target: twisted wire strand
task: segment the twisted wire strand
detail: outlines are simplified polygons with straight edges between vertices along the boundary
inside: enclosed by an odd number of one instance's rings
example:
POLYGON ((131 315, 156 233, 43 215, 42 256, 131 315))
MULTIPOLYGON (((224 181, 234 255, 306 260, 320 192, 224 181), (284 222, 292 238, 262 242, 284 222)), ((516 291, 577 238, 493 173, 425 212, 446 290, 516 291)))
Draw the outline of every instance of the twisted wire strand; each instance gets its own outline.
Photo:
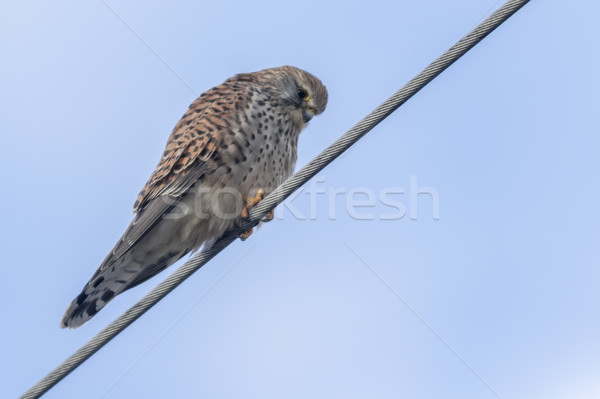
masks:
POLYGON ((29 399, 38 398, 50 389, 163 298, 230 244, 242 233, 257 225, 269 212, 334 160, 415 94, 526 4, 530 0, 509 0, 480 24, 429 65, 399 90, 386 100, 291 177, 285 181, 250 211, 249 218, 227 232, 209 248, 204 249, 191 258, 129 309, 106 327, 21 396, 21 399, 29 399))

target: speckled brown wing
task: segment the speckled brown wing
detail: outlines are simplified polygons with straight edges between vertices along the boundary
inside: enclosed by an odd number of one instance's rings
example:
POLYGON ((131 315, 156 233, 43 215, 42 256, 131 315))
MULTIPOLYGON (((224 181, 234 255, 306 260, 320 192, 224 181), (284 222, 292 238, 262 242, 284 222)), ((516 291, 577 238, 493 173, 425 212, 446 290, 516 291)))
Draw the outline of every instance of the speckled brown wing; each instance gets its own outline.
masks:
POLYGON ((215 105, 217 98, 221 98, 219 91, 215 88, 201 96, 193 103, 174 129, 168 141, 162 157, 157 167, 140 193, 134 205, 134 212, 138 212, 144 208, 150 200, 164 194, 178 196, 189 187, 189 177, 192 167, 198 168, 202 162, 209 160, 216 150, 228 126, 224 118, 225 114, 230 110, 225 107, 215 105))
POLYGON ((117 244, 103 262, 97 272, 105 270, 139 241, 141 237, 153 228, 165 214, 172 210, 179 200, 193 184, 202 178, 207 161, 213 158, 223 138, 230 131, 229 120, 235 111, 234 105, 237 101, 239 107, 239 86, 228 84, 227 82, 206 92, 192 103, 187 111, 175 127, 168 140, 165 150, 157 167, 140 193, 134 205, 134 210, 137 214, 117 244))

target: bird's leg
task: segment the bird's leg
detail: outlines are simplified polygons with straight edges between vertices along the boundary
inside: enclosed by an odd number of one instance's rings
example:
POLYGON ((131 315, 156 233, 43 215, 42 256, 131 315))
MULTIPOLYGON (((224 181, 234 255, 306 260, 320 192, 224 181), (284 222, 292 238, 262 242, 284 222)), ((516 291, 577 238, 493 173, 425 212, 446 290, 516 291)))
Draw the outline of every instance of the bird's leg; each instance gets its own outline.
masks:
MULTIPOLYGON (((250 197, 245 200, 245 205, 241 212, 241 217, 247 219, 249 216, 249 211, 264 198, 264 191, 261 187, 257 193, 255 197, 250 197)), ((253 233, 253 227, 248 230, 240 235, 241 240, 244 241, 253 233)), ((267 217, 272 216, 273 210, 267 216, 267 217)), ((268 220, 272 220, 272 218, 268 220)))
POLYGON ((272 210, 266 215, 265 216, 262 221, 264 222, 268 222, 274 219, 274 210, 272 210))
MULTIPOLYGON (((250 197, 245 200, 245 205, 241 212, 241 217, 248 219, 250 210, 264 198, 264 191, 261 187, 257 193, 255 197, 250 197)), ((274 210, 271 210, 262 220, 262 222, 268 222, 274 219, 274 210)), ((240 237, 244 242, 253 232, 253 228, 250 228, 249 230, 241 234, 240 237)))
POLYGON ((251 236, 253 232, 253 228, 250 228, 250 229, 240 235, 240 239, 243 241, 244 241, 251 236))
POLYGON ((244 219, 249 217, 249 211, 264 198, 264 191, 261 187, 257 193, 255 197, 246 198, 245 205, 242 210, 241 215, 244 219))

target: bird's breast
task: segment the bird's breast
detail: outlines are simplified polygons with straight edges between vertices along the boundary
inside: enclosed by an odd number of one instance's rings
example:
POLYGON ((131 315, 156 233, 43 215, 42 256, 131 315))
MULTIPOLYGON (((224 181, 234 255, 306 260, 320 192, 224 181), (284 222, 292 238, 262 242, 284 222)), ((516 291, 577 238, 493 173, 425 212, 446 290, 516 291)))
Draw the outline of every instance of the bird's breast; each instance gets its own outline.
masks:
MULTIPOLYGON (((232 124, 230 132, 223 141, 219 154, 221 160, 210 179, 219 187, 227 186, 237 189, 244 197, 261 188, 268 194, 279 185, 293 173, 297 158, 297 144, 300 130, 294 120, 294 116, 277 108, 266 105, 262 107, 251 107, 246 110, 246 116, 241 123, 232 124)), ((259 99, 258 104, 264 104, 259 99)))

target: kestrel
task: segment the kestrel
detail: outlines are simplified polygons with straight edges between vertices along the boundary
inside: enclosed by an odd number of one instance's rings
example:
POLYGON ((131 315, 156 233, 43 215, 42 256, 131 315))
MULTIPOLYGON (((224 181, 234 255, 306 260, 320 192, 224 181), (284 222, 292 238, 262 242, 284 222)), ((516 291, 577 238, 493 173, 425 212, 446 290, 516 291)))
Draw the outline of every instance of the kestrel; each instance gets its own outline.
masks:
POLYGON ((204 93, 194 101, 173 130, 157 167, 140 193, 134 205, 134 219, 114 248, 106 257, 82 291, 70 304, 63 317, 61 327, 77 328, 92 317, 117 295, 145 281, 165 269, 186 254, 213 243, 226 231, 248 215, 248 210, 292 174, 297 158, 297 146, 299 134, 313 116, 320 114, 325 110, 328 98, 327 90, 319 79, 307 72, 292 66, 281 66, 252 73, 238 74, 204 93))

